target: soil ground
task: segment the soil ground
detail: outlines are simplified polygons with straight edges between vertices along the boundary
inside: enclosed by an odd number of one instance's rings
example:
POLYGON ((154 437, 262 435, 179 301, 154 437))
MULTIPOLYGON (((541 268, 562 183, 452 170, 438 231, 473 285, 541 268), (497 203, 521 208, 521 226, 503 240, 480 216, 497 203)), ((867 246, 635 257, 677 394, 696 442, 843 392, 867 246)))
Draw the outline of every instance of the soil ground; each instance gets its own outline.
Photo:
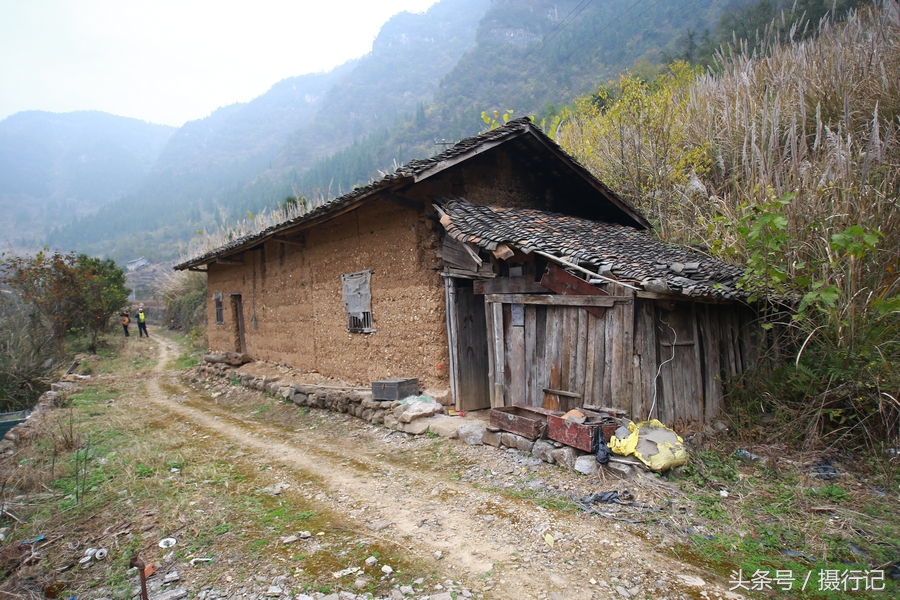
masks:
POLYGON ((1 594, 25 597, 131 598, 138 588, 137 570, 127 568, 133 555, 157 568, 149 580, 151 598, 251 598, 338 597, 495 598, 737 598, 727 571, 696 554, 687 520, 695 503, 675 483, 649 475, 625 481, 608 476, 587 478, 511 450, 467 446, 456 440, 402 434, 340 414, 304 409, 224 380, 198 380, 195 371, 176 368, 187 361, 174 340, 156 334, 151 340, 129 339, 93 362, 69 406, 41 415, 35 440, 4 459, 8 542, 0 552, 1 594), (598 507, 606 514, 588 513, 576 500, 597 492, 631 489, 641 507, 598 507), (106 549, 107 559, 83 561, 87 547, 106 549), (159 547, 166 537, 176 540, 170 548, 159 547))

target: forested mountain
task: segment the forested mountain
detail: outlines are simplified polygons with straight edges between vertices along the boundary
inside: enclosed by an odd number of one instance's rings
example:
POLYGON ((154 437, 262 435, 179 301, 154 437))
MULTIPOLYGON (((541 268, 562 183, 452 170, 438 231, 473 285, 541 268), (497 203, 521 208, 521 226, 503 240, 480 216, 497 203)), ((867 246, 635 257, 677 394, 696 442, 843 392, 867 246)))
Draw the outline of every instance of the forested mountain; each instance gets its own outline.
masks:
POLYGON ((0 222, 0 239, 16 246, 32 244, 44 237, 45 227, 70 222, 73 217, 91 213, 103 205, 137 189, 176 128, 151 124, 138 120, 91 111, 56 114, 39 111, 29 111, 16 114, 0 121, 0 209, 7 218, 0 222))
POLYGON ((453 67, 464 52, 473 45, 478 22, 490 0, 443 0, 423 14, 399 13, 384 25, 369 54, 325 74, 309 75, 285 80, 252 102, 218 110, 205 119, 187 124, 174 136, 142 188, 105 207, 103 213, 51 231, 50 243, 120 257, 138 254, 169 257, 197 228, 271 204, 284 189, 291 190, 291 174, 376 130, 388 126, 421 103, 430 103, 439 80, 453 67))
MULTIPOLYGON (((768 22, 762 18, 783 13, 783 29, 808 12, 817 14, 833 3, 826 0, 758 0, 678 0, 662 3, 655 0, 441 0, 424 14, 399 14, 384 25, 369 54, 327 73, 286 79, 252 102, 219 109, 207 118, 186 124, 171 138, 141 186, 105 206, 101 212, 49 231, 49 244, 123 259, 143 254, 152 258, 169 258, 196 231, 273 206, 290 194, 319 199, 334 197, 412 158, 428 156, 442 149, 438 140, 454 141, 480 131, 482 111, 514 111, 514 117, 532 113, 549 124, 562 108, 580 95, 591 92, 626 70, 650 79, 675 57, 702 62, 722 41, 731 39, 740 23, 742 35, 752 36, 768 22)), ((858 4, 859 0, 837 0, 840 9, 858 4)))

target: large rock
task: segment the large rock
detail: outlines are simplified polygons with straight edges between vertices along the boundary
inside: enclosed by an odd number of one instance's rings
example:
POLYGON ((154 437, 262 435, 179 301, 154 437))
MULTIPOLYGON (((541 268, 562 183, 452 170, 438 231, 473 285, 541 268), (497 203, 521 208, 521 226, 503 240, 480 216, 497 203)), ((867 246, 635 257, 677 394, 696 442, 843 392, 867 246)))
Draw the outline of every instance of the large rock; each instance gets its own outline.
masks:
POLYGON ((501 443, 501 432, 493 432, 486 429, 483 435, 483 444, 495 447, 499 447, 501 443))
POLYGON ((503 432, 501 435, 501 443, 510 448, 514 448, 527 453, 532 452, 534 441, 519 435, 507 432, 503 432))
POLYGON ((533 456, 551 464, 555 462, 552 453, 555 449, 554 445, 550 442, 545 440, 539 440, 533 445, 532 454, 533 456))
POLYGON ((439 415, 435 415, 435 417, 428 420, 429 424, 429 431, 439 436, 452 439, 458 438, 458 429, 460 422, 460 420, 456 418, 439 415))
POLYGON ((480 421, 469 421, 461 424, 458 428, 458 437, 468 445, 483 445, 483 437, 486 430, 486 425, 480 421))
POLYGON ((606 471, 621 478, 631 478, 635 473, 634 467, 626 463, 611 460, 608 464, 604 466, 606 471))
POLYGON ((419 401, 405 406, 399 417, 400 422, 404 423, 408 423, 419 418, 430 417, 442 410, 442 406, 436 402, 430 401, 419 401))
POLYGON ((588 454, 576 458, 574 468, 578 472, 582 474, 591 476, 596 475, 599 469, 599 466, 594 455, 588 454))
POLYGON ((556 464, 565 466, 571 469, 574 469, 577 456, 577 451, 571 447, 566 446, 554 450, 550 453, 556 464))
POLYGON ((413 435, 420 435, 425 433, 429 428, 430 422, 429 424, 430 419, 417 419, 413 421, 403 424, 402 431, 413 435))
POLYGON ((392 429, 397 429, 399 424, 398 420, 393 414, 389 413, 385 413, 383 421, 386 427, 392 429))

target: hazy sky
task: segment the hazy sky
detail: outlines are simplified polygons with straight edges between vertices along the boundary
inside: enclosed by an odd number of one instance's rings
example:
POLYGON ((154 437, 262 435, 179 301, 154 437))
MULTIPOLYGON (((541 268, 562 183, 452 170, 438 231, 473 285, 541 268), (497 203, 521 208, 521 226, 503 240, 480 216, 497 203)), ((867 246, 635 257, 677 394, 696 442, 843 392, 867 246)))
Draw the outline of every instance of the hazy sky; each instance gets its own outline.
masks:
POLYGON ((422 12, 436 0, 243 0, 151 0, 0 0, 0 120, 23 110, 69 111, 95 110, 176 126, 205 116, 220 106, 251 100, 285 77, 326 70, 367 53, 382 24, 400 11, 422 12))

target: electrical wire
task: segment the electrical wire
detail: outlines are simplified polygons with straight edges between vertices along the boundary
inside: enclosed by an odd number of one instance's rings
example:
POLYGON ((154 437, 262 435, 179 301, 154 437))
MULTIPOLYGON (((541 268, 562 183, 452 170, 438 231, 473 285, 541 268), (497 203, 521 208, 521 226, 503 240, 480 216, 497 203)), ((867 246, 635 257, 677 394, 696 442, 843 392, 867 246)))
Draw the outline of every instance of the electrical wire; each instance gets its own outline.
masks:
POLYGON ((594 1, 592 0, 583 0, 547 34, 536 47, 531 50, 517 63, 513 69, 515 71, 533 54, 541 50, 560 33, 579 15, 594 1))
MULTIPOLYGON (((638 0, 635 4, 630 7, 615 19, 611 21, 596 34, 590 38, 560 62, 566 62, 582 49, 597 38, 617 20, 622 16, 623 16, 638 4, 642 0, 638 0)), ((657 0, 655 2, 636 15, 636 16, 622 26, 623 28, 635 21, 635 20, 660 3, 662 0, 657 0)))

